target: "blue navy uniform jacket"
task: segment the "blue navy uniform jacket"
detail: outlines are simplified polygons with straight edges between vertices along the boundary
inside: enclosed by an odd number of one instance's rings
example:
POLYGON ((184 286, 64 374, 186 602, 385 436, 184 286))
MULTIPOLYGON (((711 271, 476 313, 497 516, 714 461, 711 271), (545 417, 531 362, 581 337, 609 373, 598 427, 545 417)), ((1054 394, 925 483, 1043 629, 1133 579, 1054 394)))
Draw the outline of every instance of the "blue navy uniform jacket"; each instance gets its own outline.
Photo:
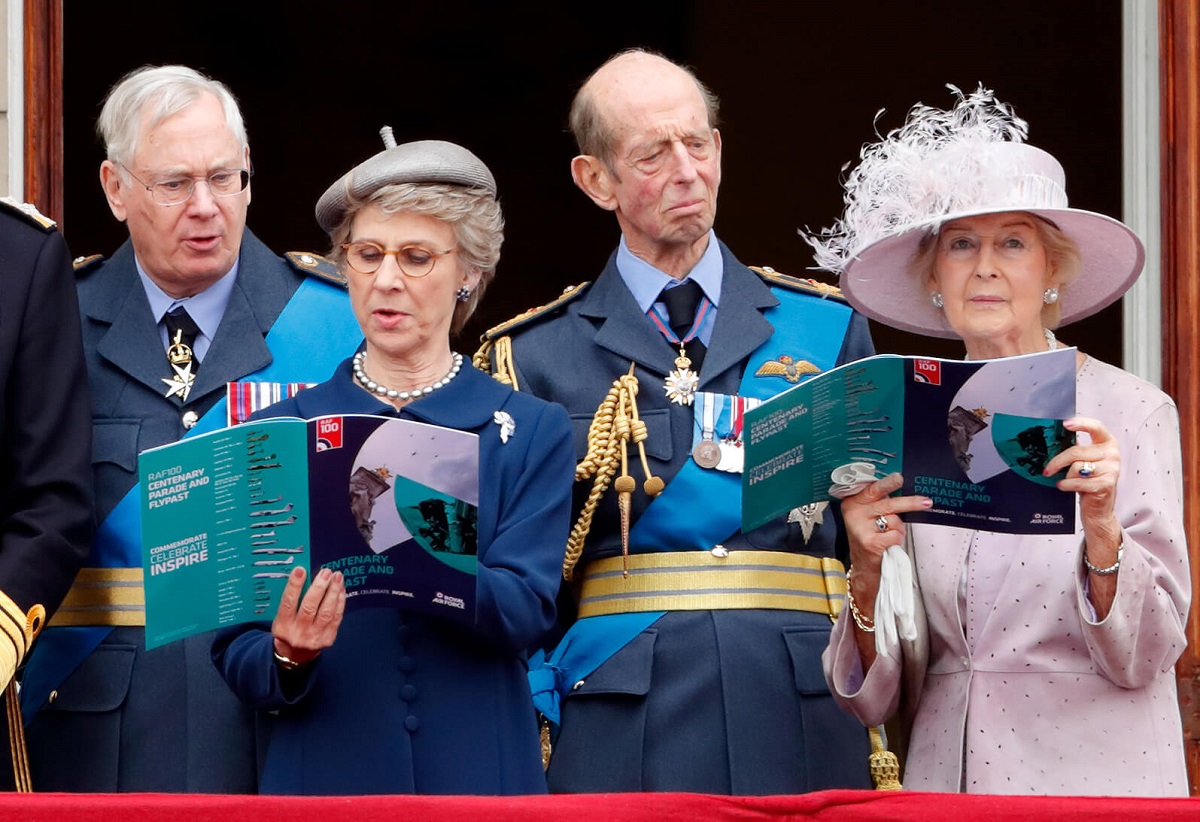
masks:
POLYGON ((349 413, 394 416, 475 433, 480 437, 476 624, 467 628, 441 618, 381 606, 347 612, 334 642, 310 667, 286 676, 299 679, 285 684, 274 661, 269 624, 244 625, 218 632, 212 658, 233 690, 251 707, 274 713, 262 782, 263 793, 312 794, 524 794, 545 792, 537 719, 527 681, 527 651, 540 643, 554 623, 563 547, 569 526, 571 481, 574 469, 568 421, 562 408, 508 389, 473 368, 465 368, 445 386, 397 411, 354 384, 349 360, 330 381, 270 407, 262 416, 312 417, 349 413), (502 442, 495 411, 511 414, 516 426, 507 442, 502 442))
MULTIPOLYGON (((40 791, 255 793, 257 786, 257 733, 253 714, 236 700, 213 669, 209 655, 211 636, 192 637, 146 652, 143 627, 117 627, 56 690, 29 725, 27 734, 34 785, 40 791)), ((137 272, 132 244, 127 242, 107 261, 80 270, 77 284, 87 365, 94 406, 92 468, 96 491, 96 518, 101 521, 137 481, 137 453, 180 439, 187 432, 182 420, 187 410, 202 415, 226 394, 226 382, 238 380, 273 361, 264 337, 305 276, 246 230, 242 240, 236 284, 185 406, 164 396, 169 368, 159 331, 137 272)), ((319 341, 297 338, 287 345, 319 345, 319 341)), ((330 310, 347 310, 342 301, 330 310)))
MULTIPOLYGON (((670 611, 573 688, 561 702, 561 724, 547 776, 551 792, 666 791, 741 794, 797 793, 837 787, 869 787, 867 732, 838 708, 825 685, 820 658, 832 627, 827 615, 777 610, 670 611)), ((639 308, 615 267, 615 255, 595 283, 581 296, 510 332, 519 389, 566 405, 572 420, 578 459, 586 453, 586 430, 613 380, 637 363, 639 413, 649 432, 645 445, 653 472, 669 483, 691 454, 694 408, 670 403, 661 386, 679 354, 639 308)), ((737 261, 722 244, 725 265, 718 313, 700 373, 699 391, 736 394, 748 356, 775 332, 763 311, 780 303, 764 280, 737 261)), ((844 558, 846 549, 831 508, 806 542, 800 525, 780 519, 747 533, 732 534, 721 543, 730 550, 783 551, 844 558)), ((609 490, 596 513, 580 564, 621 553, 616 494, 609 490)), ((838 364, 873 354, 865 318, 854 314, 839 348, 838 364)), ((815 296, 785 321, 798 324, 836 304, 815 296)), ((639 490, 632 498, 635 523, 650 500, 639 490)), ((576 511, 591 488, 591 480, 576 484, 576 511)), ((705 517, 705 500, 697 499, 692 516, 705 517)))
MULTIPOLYGON (((74 293, 70 254, 58 230, 11 212, 7 206, 0 208, 0 589, 24 612, 39 603, 52 613, 64 596, 90 546, 93 524, 91 504, 89 397, 74 293)), ((0 723, 0 790, 13 788, 13 768, 8 764, 7 723, 0 723)))

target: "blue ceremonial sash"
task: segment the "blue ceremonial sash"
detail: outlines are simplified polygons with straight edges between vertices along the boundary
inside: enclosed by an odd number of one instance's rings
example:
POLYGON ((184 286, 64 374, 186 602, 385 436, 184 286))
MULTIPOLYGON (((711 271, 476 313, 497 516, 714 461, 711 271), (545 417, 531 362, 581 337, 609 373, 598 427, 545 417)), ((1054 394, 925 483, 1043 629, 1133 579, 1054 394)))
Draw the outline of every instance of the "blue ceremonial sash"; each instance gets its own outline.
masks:
MULTIPOLYGON (((293 294, 265 337, 273 361, 249 376, 261 381, 297 382, 328 379, 342 360, 351 355, 361 342, 362 335, 349 302, 347 290, 315 277, 307 277, 293 294), (312 345, 288 343, 301 340, 313 341, 312 345)), ((20 690, 23 719, 27 725, 49 696, 110 633, 112 626, 50 627, 39 636, 24 671, 20 690)), ((142 565, 140 485, 136 482, 98 527, 86 568, 136 568, 142 565)), ((224 395, 183 437, 190 437, 224 427, 227 414, 227 399, 224 395)))
MULTIPOLYGON (((631 528, 629 538, 631 553, 683 550, 707 550, 741 530, 741 475, 702 468, 689 458, 631 528), (696 517, 697 500, 703 500, 703 516, 696 517)), ((769 399, 793 384, 754 376, 762 365, 784 355, 812 362, 822 373, 835 367, 853 311, 849 307, 834 301, 814 301, 813 297, 786 290, 771 288, 781 304, 763 312, 774 327, 773 335, 751 354, 738 389, 739 396, 769 399)), ((558 724, 560 699, 578 681, 589 675, 620 649, 659 619, 665 612, 635 612, 582 618, 573 623, 555 649, 545 659, 531 659, 529 678, 536 708, 552 723, 558 724)))

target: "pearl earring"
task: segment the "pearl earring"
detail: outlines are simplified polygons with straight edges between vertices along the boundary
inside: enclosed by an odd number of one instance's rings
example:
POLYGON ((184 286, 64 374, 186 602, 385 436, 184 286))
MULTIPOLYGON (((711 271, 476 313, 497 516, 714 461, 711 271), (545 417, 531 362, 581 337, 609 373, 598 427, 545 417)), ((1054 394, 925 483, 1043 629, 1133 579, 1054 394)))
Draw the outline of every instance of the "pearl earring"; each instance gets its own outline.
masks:
POLYGON ((456 298, 458 302, 466 302, 471 297, 471 290, 466 286, 462 286, 456 293, 456 298))
POLYGON ((931 295, 931 301, 934 307, 938 309, 942 309, 944 304, 943 296, 941 292, 933 292, 931 295))
POLYGON ((1058 302, 1059 297, 1059 293, 1058 289, 1054 287, 1050 287, 1045 290, 1043 296, 1043 302, 1047 305, 1052 305, 1058 302))

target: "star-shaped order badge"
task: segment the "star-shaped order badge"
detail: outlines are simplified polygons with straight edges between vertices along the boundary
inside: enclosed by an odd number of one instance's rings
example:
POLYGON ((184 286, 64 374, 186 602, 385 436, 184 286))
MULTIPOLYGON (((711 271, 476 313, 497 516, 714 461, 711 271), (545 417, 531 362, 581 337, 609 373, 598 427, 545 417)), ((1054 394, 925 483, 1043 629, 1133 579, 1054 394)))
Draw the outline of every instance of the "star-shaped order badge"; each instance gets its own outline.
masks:
POLYGON ((178 395, 182 402, 186 402, 196 376, 192 371, 192 363, 189 359, 184 366, 172 363, 171 367, 175 373, 172 378, 161 378, 168 387, 165 397, 169 398, 178 395))
POLYGON ((693 404, 695 394, 699 381, 699 374, 690 369, 691 361, 681 348, 680 356, 675 360, 676 369, 670 372, 664 381, 664 391, 669 400, 676 404, 689 406, 693 404))

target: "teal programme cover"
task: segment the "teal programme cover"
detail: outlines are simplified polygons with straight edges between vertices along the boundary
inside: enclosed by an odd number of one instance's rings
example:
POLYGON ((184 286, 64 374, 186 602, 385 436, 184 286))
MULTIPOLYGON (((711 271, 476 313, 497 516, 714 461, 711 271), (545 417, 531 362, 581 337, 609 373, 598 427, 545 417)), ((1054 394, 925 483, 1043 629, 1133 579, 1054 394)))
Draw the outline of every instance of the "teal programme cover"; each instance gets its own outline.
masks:
POLYGON ((1060 424, 1075 413, 1076 349, 1065 349, 980 362, 891 355, 870 357, 818 375, 746 412, 745 465, 743 476, 743 529, 755 528, 801 505, 829 500, 835 470, 857 463, 858 472, 883 476, 898 470, 905 476, 901 495, 921 494, 933 498, 933 509, 903 516, 906 521, 942 524, 1007 533, 1072 533, 1075 529, 1075 495, 1059 491, 1054 484, 1063 476, 1043 477, 1046 461, 1074 443, 1074 435, 1060 424))
POLYGON ((139 456, 147 648, 227 625, 274 618, 281 592, 293 567, 327 568, 344 573, 349 609, 379 604, 411 609, 466 622, 474 622, 479 448, 476 434, 390 417, 343 415, 306 420, 283 418, 241 424, 144 452, 139 456))

